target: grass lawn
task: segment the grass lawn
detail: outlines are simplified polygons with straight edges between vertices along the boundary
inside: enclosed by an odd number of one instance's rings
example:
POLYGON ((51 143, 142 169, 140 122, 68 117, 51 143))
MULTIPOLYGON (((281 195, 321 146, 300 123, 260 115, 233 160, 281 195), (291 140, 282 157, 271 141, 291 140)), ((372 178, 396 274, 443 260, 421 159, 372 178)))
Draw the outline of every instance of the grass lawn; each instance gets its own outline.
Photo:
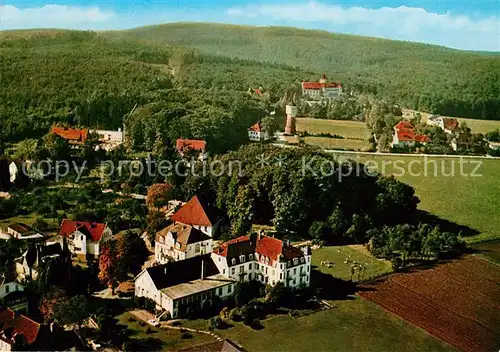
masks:
POLYGON ((347 138, 354 138, 363 140, 367 140, 369 136, 368 130, 364 122, 340 120, 312 119, 314 118, 296 118, 296 126, 297 132, 302 132, 306 131, 310 133, 328 133, 340 135, 347 138))
POLYGON ((163 351, 167 351, 176 350, 196 345, 214 341, 214 339, 204 334, 195 334, 193 333, 191 338, 185 339, 180 338, 181 332, 178 330, 172 330, 156 328, 148 325, 144 323, 142 327, 137 320, 128 312, 124 312, 117 317, 120 325, 126 325, 129 331, 131 339, 143 339, 152 338, 161 340, 162 348, 163 351), (146 330, 149 326, 153 333, 146 334, 146 330))
POLYGON ((498 177, 500 173, 500 162, 496 160, 480 159, 464 159, 468 163, 463 165, 464 173, 460 171, 459 158, 408 156, 358 155, 355 157, 351 154, 346 157, 366 162, 372 159, 377 165, 378 170, 388 175, 393 174, 402 181, 414 187, 421 202, 418 208, 447 220, 476 230, 479 234, 463 238, 468 242, 471 243, 500 237, 500 216, 498 216, 500 207, 500 189, 498 177), (480 166, 476 172, 477 178, 470 175, 477 165, 469 162, 472 160, 480 162, 480 166), (396 168, 401 165, 405 171, 404 175, 396 168), (445 176, 453 170, 455 167, 455 176, 445 176), (427 159, 427 174, 424 172, 427 159), (416 159, 419 163, 409 164, 416 159), (434 165, 433 160, 437 162, 437 170, 434 165), (394 164, 394 161, 399 161, 399 164, 394 164), (384 168, 383 161, 387 163, 384 168))
POLYGON ((272 351, 373 351, 453 351, 453 348, 437 340, 423 331, 387 312, 373 303, 363 299, 357 298, 352 300, 334 301, 335 308, 296 318, 285 316, 280 316, 263 321, 264 329, 256 331, 237 322, 234 327, 224 330, 216 330, 217 334, 225 338, 229 338, 249 351, 257 351, 261 352, 272 351))
MULTIPOLYGON (((10 218, 0 220, 0 229, 5 228, 11 224, 14 223, 23 223, 27 225, 32 226, 33 224, 36 220, 39 215, 35 213, 30 214, 26 215, 21 215, 10 218)), ((58 219, 52 218, 43 218, 49 225, 50 226, 54 225, 58 225, 54 222, 58 219)))
POLYGON ((361 245, 349 245, 345 246, 331 246, 323 247, 319 249, 313 250, 312 261, 313 266, 315 266, 322 272, 344 280, 351 280, 351 263, 345 263, 346 258, 350 258, 352 261, 356 261, 367 266, 363 279, 365 280, 371 278, 379 276, 382 274, 392 271, 392 267, 390 262, 385 260, 381 260, 374 257, 361 245), (333 263, 333 266, 329 268, 321 265, 321 261, 329 261, 333 263))
POLYGON ((492 242, 484 243, 473 245, 472 248, 478 251, 478 255, 483 257, 488 260, 496 263, 500 265, 500 241, 496 241, 492 242))
POLYGON ((343 139, 323 137, 304 137, 305 143, 309 145, 327 149, 346 149, 361 150, 368 145, 366 140, 352 139, 343 139))

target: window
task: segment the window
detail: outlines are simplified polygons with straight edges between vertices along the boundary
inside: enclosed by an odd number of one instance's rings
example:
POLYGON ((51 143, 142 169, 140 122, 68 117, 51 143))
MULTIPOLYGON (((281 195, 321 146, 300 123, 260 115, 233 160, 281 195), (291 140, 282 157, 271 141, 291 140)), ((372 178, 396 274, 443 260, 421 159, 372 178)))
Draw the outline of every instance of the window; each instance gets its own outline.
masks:
POLYGON ((297 271, 297 268, 294 268, 293 271, 294 276, 295 275, 297 271))
POLYGON ((220 290, 222 289, 218 288, 216 290, 216 294, 219 295, 221 294, 220 290))
POLYGON ((231 270, 231 274, 234 275, 235 274, 235 270, 234 266, 231 270))
POLYGON ((231 261, 232 265, 235 265, 236 263, 236 259, 234 258, 233 257, 231 261))
POLYGON ((239 273, 244 273, 244 265, 243 265, 239 267, 239 273))
POLYGON ((293 264, 296 265, 298 264, 298 259, 296 258, 293 259, 293 264))
POLYGON ((245 262, 245 255, 240 255, 240 263, 241 263, 245 262))
POLYGON ((304 267, 302 265, 300 268, 300 274, 302 274, 304 270, 303 271, 304 267))
POLYGON ((304 257, 301 257, 300 260, 301 263, 304 263, 304 257))
POLYGON ((11 286, 7 285, 5 287, 5 293, 9 293, 10 289, 10 287, 11 286))
POLYGON ((258 262, 259 259, 259 256, 256 252, 255 257, 255 258, 258 262))
POLYGON ((249 263, 249 270, 252 270, 252 263, 249 263))
POLYGON ((200 245, 198 242, 195 246, 195 253, 199 253, 200 251, 200 245))
POLYGON ((268 273, 268 269, 266 266, 265 271, 266 276, 268 273))
POLYGON ((249 260, 253 260, 253 254, 249 254, 249 260))
POLYGON ((257 262, 256 265, 255 269, 258 270, 259 270, 259 265, 257 262))
POLYGON ((280 280, 284 279, 283 278, 283 273, 280 273, 280 280))
POLYGON ((227 274, 226 273, 226 269, 223 269, 223 275, 227 274))
POLYGON ((228 294, 232 292, 232 286, 230 286, 232 285, 228 286, 227 293, 228 291, 228 294))

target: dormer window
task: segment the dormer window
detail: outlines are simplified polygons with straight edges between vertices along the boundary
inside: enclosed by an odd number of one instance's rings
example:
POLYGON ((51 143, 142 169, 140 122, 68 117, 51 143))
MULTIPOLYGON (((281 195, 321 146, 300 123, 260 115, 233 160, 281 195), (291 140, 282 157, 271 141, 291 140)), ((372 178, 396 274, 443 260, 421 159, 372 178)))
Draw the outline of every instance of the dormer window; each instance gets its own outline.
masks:
POLYGON ((296 265, 298 264, 298 258, 294 258, 293 260, 293 264, 296 265))
POLYGON ((265 262, 267 264, 269 264, 269 259, 270 258, 266 257, 265 262))
POLYGON ((240 255, 239 259, 240 257, 240 263, 246 262, 245 261, 245 255, 240 255))
POLYGON ((300 260, 301 263, 304 263, 305 262, 304 257, 301 257, 300 260))
POLYGON ((258 262, 259 259, 259 256, 256 252, 255 257, 255 258, 258 262))
POLYGON ((249 260, 253 260, 253 254, 249 254, 249 260))
POLYGON ((289 260, 287 263, 287 267, 290 267, 291 266, 291 262, 289 260))
POLYGON ((236 259, 234 258, 232 258, 231 263, 233 265, 237 264, 236 263, 236 259))

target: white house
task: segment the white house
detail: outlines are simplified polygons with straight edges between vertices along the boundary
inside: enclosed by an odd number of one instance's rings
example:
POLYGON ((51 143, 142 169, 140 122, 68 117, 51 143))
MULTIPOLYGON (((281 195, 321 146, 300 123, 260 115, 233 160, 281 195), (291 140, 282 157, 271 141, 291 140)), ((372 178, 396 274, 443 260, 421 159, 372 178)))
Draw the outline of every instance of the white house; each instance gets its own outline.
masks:
POLYGON ((391 143, 391 147, 412 147, 416 145, 416 143, 424 144, 424 145, 430 141, 429 137, 425 135, 415 133, 415 129, 411 122, 406 120, 403 120, 394 126, 394 131, 393 140, 391 143))
POLYGON ((432 126, 436 126, 442 129, 445 133, 450 134, 451 134, 458 131, 459 129, 459 122, 457 119, 444 117, 438 115, 434 115, 427 118, 427 124, 432 126))
POLYGON ((224 276, 225 275, 237 281, 244 281, 257 280, 264 284, 274 285, 278 282, 283 282, 285 286, 293 288, 304 287, 309 287, 310 283, 311 265, 311 250, 307 247, 302 250, 292 246, 288 242, 279 240, 272 237, 256 234, 252 234, 248 236, 242 236, 225 243, 215 250, 212 256, 215 263, 224 276))
POLYGON ((318 82, 302 82, 302 95, 307 96, 314 100, 331 100, 341 96, 342 94, 342 83, 328 82, 328 78, 324 74, 318 82))
POLYGON ((193 226, 179 223, 177 224, 172 224, 157 233, 155 240, 155 259, 157 263, 163 264, 169 261, 182 260, 209 253, 211 253, 213 248, 213 239, 202 231, 193 227, 193 226))
POLYGON ((230 278, 221 274, 219 270, 213 261, 210 254, 201 256, 197 256, 184 260, 171 262, 161 265, 151 267, 143 270, 135 279, 135 295, 138 297, 145 297, 151 299, 156 303, 157 309, 167 311, 172 318, 178 318, 193 310, 212 304, 214 298, 225 299, 233 294, 235 282, 230 278))
POLYGON ((193 226, 193 227, 202 231, 211 237, 215 237, 220 234, 224 227, 224 217, 221 211, 210 205, 200 197, 194 196, 176 212, 170 217, 170 220, 175 223, 179 223, 193 226))
POLYGON ((99 257, 100 251, 100 245, 107 240, 112 239, 112 231, 106 224, 89 222, 74 221, 63 219, 59 233, 60 236, 68 239, 68 245, 70 252, 80 260, 86 260, 88 255, 95 258, 99 257))
POLYGON ((5 306, 7 306, 18 314, 27 313, 28 307, 28 303, 26 295, 24 292, 24 286, 17 282, 13 281, 6 280, 6 278, 0 275, 0 298, 5 306))
POLYGON ((252 125, 248 130, 248 136, 250 141, 264 141, 269 140, 269 136, 267 132, 263 130, 260 121, 252 125))
POLYGON ((98 135, 98 140, 104 150, 110 150, 115 148, 123 143, 123 132, 119 127, 118 131, 108 130, 91 130, 90 132, 98 135))
POLYGON ((16 223, 9 225, 7 228, 7 233, 13 238, 23 240, 31 239, 44 238, 44 235, 32 228, 25 224, 21 223, 16 223))

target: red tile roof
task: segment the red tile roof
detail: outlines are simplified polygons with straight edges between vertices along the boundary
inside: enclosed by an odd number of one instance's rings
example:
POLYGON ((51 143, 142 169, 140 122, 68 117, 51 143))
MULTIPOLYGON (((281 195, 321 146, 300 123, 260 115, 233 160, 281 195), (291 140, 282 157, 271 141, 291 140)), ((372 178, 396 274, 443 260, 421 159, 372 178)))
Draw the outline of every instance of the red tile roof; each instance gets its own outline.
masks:
POLYGON ((176 145, 176 149, 178 152, 182 152, 188 149, 199 150, 197 151, 205 152, 206 146, 206 141, 202 140, 179 139, 178 139, 177 138, 176 145))
MULTIPOLYGON (((262 235, 260 236, 256 236, 256 243, 253 252, 265 257, 269 258, 271 263, 278 260, 280 253, 286 260, 290 260, 304 256, 301 250, 292 246, 285 246, 282 240, 271 237, 262 235)), ((222 244, 215 252, 220 255, 226 257, 228 256, 228 250, 230 246, 240 244, 246 243, 251 241, 251 237, 247 235, 248 236, 241 236, 235 239, 233 239, 222 244)), ((251 243, 248 245, 252 246, 255 245, 251 243)))
POLYGON ((414 130, 414 127, 411 122, 406 120, 403 120, 394 126, 395 129, 399 131, 408 130, 414 130))
POLYGON ((87 235, 90 235, 93 241, 98 242, 101 240, 104 231, 107 225, 102 223, 97 223, 77 221, 72 221, 67 219, 63 219, 59 233, 62 237, 67 237, 77 230, 87 235))
POLYGON ((431 140, 428 136, 421 134, 416 134, 415 137, 415 141, 420 142, 418 143, 423 143, 430 142, 431 140))
POLYGON ((396 131, 398 139, 401 142, 410 141, 414 141, 415 139, 415 135, 413 131, 403 130, 399 131, 396 131))
POLYGON ((51 133, 56 134, 69 141, 81 143, 85 142, 88 136, 88 129, 76 129, 64 127, 59 127, 53 126, 51 130, 51 133))
POLYGON ((21 334, 25 337, 28 344, 32 344, 36 339, 40 328, 40 324, 23 315, 16 317, 14 312, 10 309, 4 309, 0 311, 0 324, 3 330, 9 328, 13 328, 13 332, 11 338, 17 334, 21 334))
POLYGON ((262 130, 260 122, 257 122, 248 129, 250 131, 258 132, 262 132, 262 130))
POLYGON ((262 91, 260 89, 256 88, 257 89, 253 89, 253 90, 256 94, 261 96, 262 95, 263 95, 262 91))
POLYGON ((443 120, 444 128, 449 130, 452 131, 453 131, 459 127, 459 123, 457 119, 449 118, 443 118, 443 120))
POLYGON ((196 196, 194 196, 182 207, 178 211, 174 213, 170 219, 175 222, 178 222, 189 225, 209 226, 213 226, 215 221, 217 220, 215 215, 213 209, 203 202, 196 196))
POLYGON ((310 82, 302 82, 302 85, 303 89, 319 89, 317 90, 324 88, 340 88, 343 86, 339 83, 336 83, 332 82, 328 83, 310 82))

